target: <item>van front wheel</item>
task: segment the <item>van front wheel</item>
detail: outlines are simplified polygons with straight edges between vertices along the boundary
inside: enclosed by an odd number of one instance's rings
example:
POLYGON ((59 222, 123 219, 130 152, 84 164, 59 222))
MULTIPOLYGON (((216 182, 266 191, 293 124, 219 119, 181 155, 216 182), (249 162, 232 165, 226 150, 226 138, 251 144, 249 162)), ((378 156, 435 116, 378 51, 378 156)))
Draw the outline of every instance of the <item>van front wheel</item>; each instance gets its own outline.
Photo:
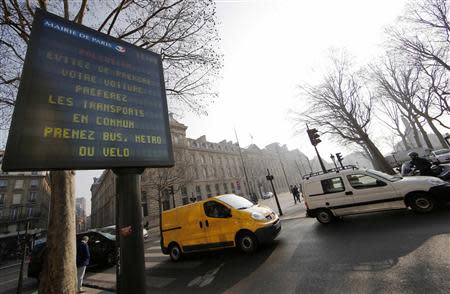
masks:
POLYGON ((257 240, 255 236, 255 235, 249 232, 244 232, 240 234, 239 235, 237 239, 238 245, 238 246, 243 252, 247 253, 251 253, 257 250, 257 245, 258 247, 257 240))
POLYGON ((421 213, 426 213, 431 211, 434 210, 435 206, 435 202, 433 198, 431 198, 428 194, 424 193, 418 193, 411 198, 411 203, 410 205, 412 209, 416 212, 421 213))
POLYGON ((180 260, 182 256, 182 253, 180 248, 177 243, 172 243, 169 247, 169 254, 172 261, 176 262, 180 260))

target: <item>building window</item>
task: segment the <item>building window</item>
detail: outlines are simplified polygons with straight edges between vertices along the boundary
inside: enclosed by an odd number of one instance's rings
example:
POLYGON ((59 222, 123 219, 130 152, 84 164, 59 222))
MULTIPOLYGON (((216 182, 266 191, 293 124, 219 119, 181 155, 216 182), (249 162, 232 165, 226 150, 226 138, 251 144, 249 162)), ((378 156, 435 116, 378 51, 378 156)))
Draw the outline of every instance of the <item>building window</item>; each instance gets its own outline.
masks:
POLYGON ((148 216, 148 212, 147 199, 147 192, 145 191, 141 191, 141 199, 142 213, 144 217, 148 216))
POLYGON ((0 188, 6 188, 8 184, 8 181, 4 179, 0 179, 0 188))
POLYGON ((232 193, 233 193, 237 192, 235 190, 235 186, 233 182, 231 183, 230 184, 232 193))
POLYGON ((208 178, 208 173, 206 167, 203 167, 203 178, 206 179, 208 178))
POLYGON ((38 187, 38 180, 36 179, 32 179, 30 182, 30 186, 31 188, 35 188, 38 187))
POLYGON ((216 195, 220 195, 220 189, 219 184, 215 184, 216 195))
POLYGON ((201 201, 202 199, 201 191, 201 187, 200 186, 196 186, 196 197, 197 201, 201 201))
POLYGON ((33 191, 29 192, 29 201, 34 202, 36 201, 37 196, 37 192, 33 191))
POLYGON ((14 189, 23 189, 23 182, 25 181, 21 180, 16 180, 15 182, 14 189))
POLYGON ((0 205, 3 205, 4 203, 5 197, 5 193, 0 193, 0 205))
POLYGON ((164 190, 163 192, 162 190, 162 207, 164 211, 170 209, 170 203, 169 199, 170 199, 169 195, 169 191, 168 190, 164 190))
POLYGON ((21 199, 22 195, 20 194, 14 194, 13 196, 13 200, 12 204, 16 205, 21 203, 21 199))
POLYGON ((17 219, 18 209, 19 208, 12 208, 11 211, 11 220, 14 221, 17 219))
POLYGON ((29 207, 27 212, 27 216, 28 218, 32 217, 33 213, 33 208, 31 207, 29 207))
POLYGON ((227 183, 225 183, 223 184, 224 188, 224 193, 226 194, 230 193, 228 191, 228 187, 227 183))
POLYGON ((187 188, 186 187, 181 187, 180 192, 181 190, 182 201, 183 205, 185 205, 189 203, 188 195, 187 190, 187 188))
POLYGON ((212 197, 212 195, 210 185, 206 185, 206 190, 207 196, 208 198, 212 197))

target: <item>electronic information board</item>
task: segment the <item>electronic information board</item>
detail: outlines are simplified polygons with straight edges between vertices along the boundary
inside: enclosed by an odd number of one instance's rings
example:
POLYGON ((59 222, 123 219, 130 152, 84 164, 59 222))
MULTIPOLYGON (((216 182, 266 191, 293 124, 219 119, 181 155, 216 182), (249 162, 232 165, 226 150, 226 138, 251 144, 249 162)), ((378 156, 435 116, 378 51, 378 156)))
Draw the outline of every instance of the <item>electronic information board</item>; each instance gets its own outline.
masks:
POLYGON ((157 167, 174 166, 161 57, 159 55, 37 9, 33 25, 30 44, 28 48, 2 167, 6 171, 72 169, 96 169, 126 167, 157 167))

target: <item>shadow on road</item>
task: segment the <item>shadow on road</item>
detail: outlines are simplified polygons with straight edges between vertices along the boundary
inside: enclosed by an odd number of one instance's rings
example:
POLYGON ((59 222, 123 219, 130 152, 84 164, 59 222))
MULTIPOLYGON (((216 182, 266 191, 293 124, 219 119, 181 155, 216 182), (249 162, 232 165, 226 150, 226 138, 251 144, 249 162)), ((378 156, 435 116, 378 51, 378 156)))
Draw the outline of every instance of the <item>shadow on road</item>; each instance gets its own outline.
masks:
POLYGON ((330 269, 335 270, 376 271, 393 267, 398 263, 399 257, 405 256, 414 251, 435 235, 450 234, 450 210, 446 209, 427 214, 417 214, 411 211, 405 210, 368 214, 356 216, 349 216, 328 226, 316 224, 310 233, 314 244, 314 252, 321 254, 320 259, 330 265, 330 269))
MULTIPOLYGON (((176 282, 170 283, 164 287, 152 288, 150 292, 155 293, 179 293, 180 291, 184 293, 219 293, 224 291, 243 279, 249 275, 261 266, 277 247, 278 242, 276 239, 273 243, 265 244, 254 254, 245 254, 236 249, 231 249, 192 254, 187 255, 183 260, 175 264, 169 260, 162 262, 152 268, 147 270, 147 274, 153 277, 172 277, 176 282)), ((149 285, 151 288, 157 285, 149 285)))

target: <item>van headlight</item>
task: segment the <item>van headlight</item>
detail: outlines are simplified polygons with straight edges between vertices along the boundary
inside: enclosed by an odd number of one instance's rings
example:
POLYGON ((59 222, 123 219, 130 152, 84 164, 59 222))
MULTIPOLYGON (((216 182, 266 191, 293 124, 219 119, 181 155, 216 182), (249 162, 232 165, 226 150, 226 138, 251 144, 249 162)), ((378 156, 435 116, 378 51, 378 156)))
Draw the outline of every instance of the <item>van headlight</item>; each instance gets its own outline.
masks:
POLYGON ((261 221, 261 220, 265 220, 264 214, 263 216, 262 214, 257 212, 253 212, 251 215, 251 216, 253 219, 261 221))
POLYGON ((441 185, 446 183, 446 182, 438 178, 430 178, 432 179, 428 179, 428 183, 429 183, 433 185, 441 185))

